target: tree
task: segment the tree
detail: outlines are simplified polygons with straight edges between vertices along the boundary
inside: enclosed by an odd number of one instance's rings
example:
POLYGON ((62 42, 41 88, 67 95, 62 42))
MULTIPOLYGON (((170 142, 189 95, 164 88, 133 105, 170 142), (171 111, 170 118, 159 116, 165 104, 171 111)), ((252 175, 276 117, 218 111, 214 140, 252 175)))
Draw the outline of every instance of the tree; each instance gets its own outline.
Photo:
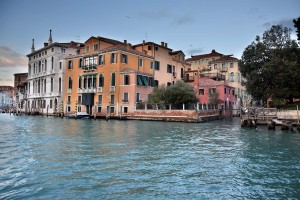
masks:
POLYGON ((154 88, 154 89, 148 100, 149 104, 163 106, 169 104, 175 104, 177 105, 185 103, 193 103, 198 101, 198 100, 195 95, 193 88, 184 82, 182 81, 177 81, 174 85, 167 87, 164 85, 154 88))
POLYGON ((290 30, 279 25, 273 26, 268 30, 264 32, 262 39, 258 36, 257 36, 255 41, 250 44, 244 51, 240 63, 240 70, 242 74, 247 80, 245 84, 248 92, 254 99, 266 101, 268 98, 277 99, 288 99, 291 103, 293 98, 300 97, 300 51, 296 41, 292 40, 290 36, 290 30))
POLYGON ((215 92, 209 92, 209 104, 214 105, 218 105, 220 103, 219 94, 216 90, 215 92))
POLYGON ((294 26, 297 30, 296 29, 298 39, 300 42, 300 17, 297 19, 295 19, 293 20, 294 26))

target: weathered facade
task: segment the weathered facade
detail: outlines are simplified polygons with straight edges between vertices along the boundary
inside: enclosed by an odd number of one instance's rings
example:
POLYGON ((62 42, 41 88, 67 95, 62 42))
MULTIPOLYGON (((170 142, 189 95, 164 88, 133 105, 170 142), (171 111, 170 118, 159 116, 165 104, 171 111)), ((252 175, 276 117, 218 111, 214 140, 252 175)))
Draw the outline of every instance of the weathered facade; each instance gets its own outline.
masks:
POLYGON ((34 43, 34 39, 32 45, 31 53, 27 55, 29 60, 28 65, 28 72, 27 111, 32 112, 43 114, 49 113, 50 114, 56 114, 61 111, 60 107, 62 102, 63 89, 65 64, 64 59, 67 55, 76 55, 78 48, 78 43, 74 42, 62 43, 52 42, 52 35, 50 29, 50 34, 48 42, 44 43, 44 47, 37 50, 35 50, 34 43))

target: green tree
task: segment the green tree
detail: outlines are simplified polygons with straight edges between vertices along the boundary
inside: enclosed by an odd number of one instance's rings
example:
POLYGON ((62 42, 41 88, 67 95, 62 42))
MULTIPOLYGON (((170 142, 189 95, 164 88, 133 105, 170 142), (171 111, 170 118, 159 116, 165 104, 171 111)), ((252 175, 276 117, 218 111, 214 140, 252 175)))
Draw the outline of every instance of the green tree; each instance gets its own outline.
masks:
POLYGON ((296 29, 297 35, 297 37, 300 42, 300 16, 298 19, 294 19, 293 22, 294 22, 294 26, 297 30, 296 29))
POLYGON ((177 104, 175 105, 186 103, 193 103, 198 101, 198 100, 195 95, 193 88, 184 82, 182 81, 177 81, 174 85, 167 87, 164 85, 154 88, 154 89, 148 100, 149 104, 163 106, 169 104, 177 104))
POLYGON ((257 36, 255 41, 250 44, 244 51, 239 65, 242 74, 247 80, 245 84, 248 92, 254 99, 258 100, 262 99, 265 103, 268 98, 277 99, 289 99, 291 102, 294 97, 300 97, 300 52, 296 41, 292 40, 290 36, 290 30, 279 25, 273 26, 268 30, 264 32, 262 39, 258 36, 257 36))
POLYGON ((167 98, 166 99, 169 104, 177 104, 175 105, 183 104, 199 102, 195 95, 195 93, 192 87, 184 82, 182 81, 178 81, 173 85, 169 86, 166 90, 167 94, 167 98))

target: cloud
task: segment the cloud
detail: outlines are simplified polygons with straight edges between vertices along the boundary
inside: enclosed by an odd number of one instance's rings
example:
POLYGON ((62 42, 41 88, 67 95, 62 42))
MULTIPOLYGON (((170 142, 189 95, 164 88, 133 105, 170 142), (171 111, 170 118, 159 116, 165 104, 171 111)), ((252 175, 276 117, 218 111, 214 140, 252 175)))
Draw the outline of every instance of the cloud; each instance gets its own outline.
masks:
POLYGON ((175 18, 171 24, 172 25, 176 25, 178 26, 183 25, 194 22, 194 19, 192 17, 188 16, 183 16, 175 18))
POLYGON ((153 21, 157 21, 168 18, 168 13, 162 10, 157 10, 159 11, 142 11, 137 14, 139 19, 149 20, 153 21))
POLYGON ((0 68, 13 67, 23 66, 27 66, 27 60, 26 56, 20 54, 16 52, 8 47, 4 46, 0 46, 0 68))

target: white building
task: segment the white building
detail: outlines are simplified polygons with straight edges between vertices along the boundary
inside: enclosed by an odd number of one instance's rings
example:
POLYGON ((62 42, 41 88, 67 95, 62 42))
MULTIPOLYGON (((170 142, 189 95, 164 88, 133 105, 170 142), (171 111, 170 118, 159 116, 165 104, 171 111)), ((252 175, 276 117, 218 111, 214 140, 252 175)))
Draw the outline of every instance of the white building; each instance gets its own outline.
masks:
POLYGON ((78 43, 72 41, 68 43, 62 43, 52 42, 52 35, 50 29, 50 34, 49 38, 48 43, 44 43, 44 47, 35 51, 34 43, 34 39, 32 44, 31 53, 26 56, 29 58, 28 67, 28 82, 27 101, 28 112, 44 114, 56 114, 61 112, 61 105, 63 100, 63 96, 64 73, 65 65, 64 58, 69 55, 74 55, 78 53, 78 43))

